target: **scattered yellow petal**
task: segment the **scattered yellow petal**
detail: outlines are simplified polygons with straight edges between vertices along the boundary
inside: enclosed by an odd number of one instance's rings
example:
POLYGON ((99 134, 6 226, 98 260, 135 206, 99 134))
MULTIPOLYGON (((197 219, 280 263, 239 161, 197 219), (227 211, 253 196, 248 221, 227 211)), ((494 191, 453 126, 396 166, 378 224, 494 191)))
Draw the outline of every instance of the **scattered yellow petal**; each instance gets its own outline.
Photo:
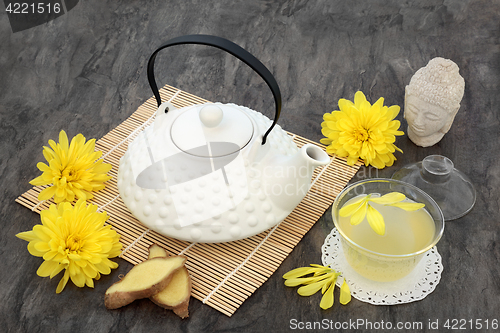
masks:
POLYGON ((333 281, 330 285, 327 291, 324 293, 320 303, 320 307, 325 310, 330 308, 333 306, 334 300, 334 293, 335 281, 333 281))
POLYGON ((293 270, 285 274, 284 276, 291 277, 285 281, 285 285, 292 287, 302 284, 302 287, 298 288, 297 293, 302 296, 311 296, 320 290, 323 295, 319 306, 323 309, 328 309, 333 305, 334 297, 333 293, 336 283, 337 277, 341 274, 330 268, 315 264, 311 264, 312 267, 301 267, 293 270), (295 276, 302 276, 312 274, 313 276, 299 278, 295 276))
POLYGON ((344 281, 340 289, 340 297, 339 297, 341 305, 345 305, 351 301, 351 296, 350 289, 344 278, 344 281))
POLYGON ((315 268, 309 267, 301 267, 297 268, 284 274, 283 277, 284 279, 288 279, 295 278, 309 274, 314 272, 315 270, 315 268))
POLYGON ((326 281, 322 280, 323 281, 320 281, 313 283, 300 287, 297 291, 298 294, 302 296, 310 296, 314 294, 320 290, 326 281))
POLYGON ((294 287, 303 284, 308 284, 314 282, 318 280, 318 278, 313 276, 314 277, 304 278, 290 278, 285 281, 285 285, 289 287, 294 287))

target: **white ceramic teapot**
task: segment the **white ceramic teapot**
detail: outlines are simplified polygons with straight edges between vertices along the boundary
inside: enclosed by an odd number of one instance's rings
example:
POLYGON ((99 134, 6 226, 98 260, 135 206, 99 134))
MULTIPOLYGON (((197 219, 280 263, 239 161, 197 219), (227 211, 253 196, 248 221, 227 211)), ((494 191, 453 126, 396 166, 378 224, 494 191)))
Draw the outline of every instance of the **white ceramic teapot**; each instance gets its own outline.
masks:
POLYGON ((121 198, 135 217, 148 227, 166 236, 194 242, 225 242, 253 236, 279 223, 300 203, 309 189, 314 168, 328 163, 330 159, 323 149, 308 143, 299 150, 289 135, 276 124, 281 110, 281 95, 275 79, 263 64, 241 47, 223 38, 204 35, 190 35, 172 39, 153 53, 148 64, 148 79, 158 104, 155 122, 134 139, 121 159, 118 174, 118 187, 121 198), (217 47, 230 53, 247 64, 261 76, 271 89, 276 105, 274 122, 260 113, 244 107, 232 104, 211 103, 186 107, 178 109, 169 103, 162 103, 154 75, 154 63, 157 53, 164 48, 181 44, 199 44, 217 47))

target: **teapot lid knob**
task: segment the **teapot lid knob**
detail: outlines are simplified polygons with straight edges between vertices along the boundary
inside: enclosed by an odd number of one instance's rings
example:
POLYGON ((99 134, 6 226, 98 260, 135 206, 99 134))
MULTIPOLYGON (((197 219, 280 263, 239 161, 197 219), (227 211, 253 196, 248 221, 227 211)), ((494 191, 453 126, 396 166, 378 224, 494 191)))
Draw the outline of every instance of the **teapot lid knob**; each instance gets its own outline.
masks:
POLYGON ((199 113, 199 117, 204 126, 211 128, 214 127, 218 126, 221 122, 223 117, 223 112, 221 108, 216 105, 207 105, 202 108, 199 113))

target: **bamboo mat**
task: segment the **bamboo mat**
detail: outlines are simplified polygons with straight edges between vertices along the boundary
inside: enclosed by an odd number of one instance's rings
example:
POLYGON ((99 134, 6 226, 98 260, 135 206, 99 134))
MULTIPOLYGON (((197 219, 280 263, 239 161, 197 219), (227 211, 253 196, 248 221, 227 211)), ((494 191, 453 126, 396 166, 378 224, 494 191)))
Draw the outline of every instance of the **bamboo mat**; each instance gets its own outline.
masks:
MULTIPOLYGON (((99 211, 105 210, 110 217, 108 221, 121 236, 122 250, 120 257, 135 265, 147 258, 148 249, 151 244, 157 243, 173 254, 182 254, 188 257, 187 267, 192 277, 193 297, 229 316, 233 314, 245 300, 271 276, 306 233, 323 214, 333 202, 336 196, 346 185, 361 165, 347 166, 345 159, 334 156, 326 166, 316 168, 311 189, 301 203, 284 221, 268 230, 249 238, 225 243, 191 243, 166 237, 145 227, 128 211, 118 193, 117 184, 117 174, 119 161, 127 149, 128 145, 140 132, 153 123, 156 109, 156 100, 152 97, 126 120, 102 138, 96 142, 96 150, 102 150, 104 161, 113 165, 110 174, 113 178, 107 182, 104 190, 97 192, 91 202, 99 206, 99 211)), ((203 99, 167 85, 159 90, 163 101, 169 101, 178 108, 208 102, 203 99)), ((37 196, 44 187, 38 186, 26 192, 16 199, 18 203, 38 213, 42 210, 47 209, 53 200, 39 202, 37 196)), ((324 147, 302 137, 289 133, 299 147, 307 143, 312 143, 324 147)))

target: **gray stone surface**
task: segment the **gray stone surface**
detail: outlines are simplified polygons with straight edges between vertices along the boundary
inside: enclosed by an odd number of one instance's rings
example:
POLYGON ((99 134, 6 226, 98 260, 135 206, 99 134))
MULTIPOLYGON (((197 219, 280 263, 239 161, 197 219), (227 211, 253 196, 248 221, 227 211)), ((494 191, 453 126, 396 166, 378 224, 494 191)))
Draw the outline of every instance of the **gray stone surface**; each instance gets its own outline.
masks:
MULTIPOLYGON (((483 320, 499 320, 500 297, 499 232, 500 163, 499 116, 500 61, 499 2, 478 0, 372 1, 101 1, 82 1, 70 12, 46 24, 13 34, 2 6, 0 17, 0 212, 2 227, 0 234, 1 267, 0 272, 0 330, 10 332, 121 332, 288 331, 292 319, 305 322, 328 320, 341 322, 362 319, 374 322, 422 322, 426 332, 429 321, 439 320, 441 330, 446 319, 483 320), (60 276, 51 280, 35 275, 42 259, 29 256, 25 242, 13 236, 18 232, 30 230, 40 217, 14 202, 16 197, 31 187, 27 182, 39 174, 35 164, 43 160, 42 147, 63 128, 71 136, 81 132, 88 138, 99 138, 125 119, 152 94, 147 83, 145 67, 148 57, 155 47, 170 38, 191 33, 215 34, 234 41, 254 54, 275 74, 283 95, 283 111, 279 124, 288 130, 314 140, 320 140, 322 115, 334 109, 339 98, 351 98, 361 89, 372 103, 382 95, 388 105, 404 105, 404 88, 416 70, 436 56, 452 59, 459 67, 466 84, 462 106, 449 133, 437 144, 428 148, 417 147, 405 136, 397 138, 397 145, 403 150, 394 166, 381 170, 362 168, 353 180, 376 176, 387 177, 405 164, 418 161, 431 154, 441 154, 453 159, 456 167, 471 177, 478 192, 476 206, 470 214, 446 225, 444 236, 438 246, 443 259, 444 271, 437 289, 422 301, 398 306, 373 306, 354 300, 347 307, 337 303, 326 312, 319 308, 320 295, 304 298, 297 296, 295 288, 285 288, 281 276, 290 269, 321 261, 321 244, 333 225, 329 210, 314 226, 271 278, 260 288, 229 318, 195 299, 191 300, 189 319, 183 320, 143 299, 119 310, 109 311, 104 308, 103 297, 105 290, 132 266, 119 259, 120 267, 97 282, 94 289, 76 287, 69 282, 62 294, 54 294, 60 276)), ((198 46, 179 46, 158 56, 157 71, 159 80, 210 100, 242 104, 271 116, 273 108, 272 96, 261 79, 237 60, 217 50, 198 46)), ((407 130, 401 111, 402 129, 407 130)))

